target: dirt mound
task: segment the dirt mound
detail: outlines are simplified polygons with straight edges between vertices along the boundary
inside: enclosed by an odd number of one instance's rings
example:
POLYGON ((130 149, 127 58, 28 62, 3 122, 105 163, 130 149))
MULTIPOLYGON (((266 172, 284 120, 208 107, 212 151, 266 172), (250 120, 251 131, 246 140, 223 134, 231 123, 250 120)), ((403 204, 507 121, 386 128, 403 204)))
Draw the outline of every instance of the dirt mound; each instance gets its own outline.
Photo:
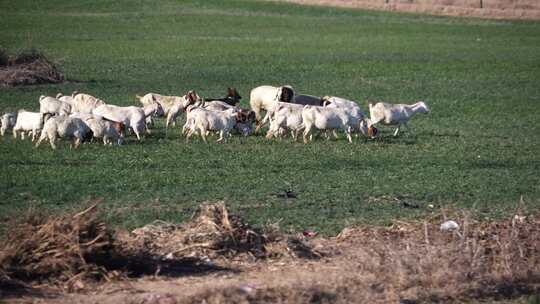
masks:
POLYGON ((0 86, 11 86, 30 85, 50 83, 59 83, 64 81, 64 76, 57 66, 48 59, 43 53, 33 49, 24 50, 12 57, 8 56, 5 50, 0 49, 0 86))
POLYGON ((275 258, 290 256, 314 258, 322 255, 313 250, 297 237, 283 235, 277 227, 255 228, 246 223, 241 217, 229 214, 224 202, 217 203, 203 203, 188 223, 184 224, 174 224, 158 221, 135 230, 128 234, 119 235, 118 240, 122 248, 130 248, 137 251, 143 250, 154 256, 166 259, 191 258, 197 258, 206 260, 225 259, 233 258, 237 260, 244 259, 275 258))

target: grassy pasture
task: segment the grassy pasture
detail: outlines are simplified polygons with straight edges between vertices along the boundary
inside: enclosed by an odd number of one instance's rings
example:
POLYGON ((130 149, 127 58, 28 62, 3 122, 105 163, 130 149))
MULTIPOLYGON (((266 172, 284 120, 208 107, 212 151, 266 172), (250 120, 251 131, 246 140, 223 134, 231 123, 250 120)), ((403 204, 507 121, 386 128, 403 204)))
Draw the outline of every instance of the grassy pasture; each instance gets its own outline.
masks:
POLYGON ((305 145, 287 140, 270 142, 262 137, 234 138, 227 144, 185 143, 178 127, 166 134, 160 121, 155 132, 139 144, 132 139, 123 147, 104 147, 98 144, 86 145, 76 152, 63 143, 57 152, 45 145, 36 150, 29 141, 14 141, 10 136, 0 139, 0 221, 19 216, 32 206, 54 212, 78 207, 86 200, 103 197, 108 221, 129 228, 158 219, 180 221, 187 219, 201 201, 225 200, 235 212, 245 215, 251 223, 280 222, 282 226, 293 229, 313 228, 331 235, 346 225, 356 223, 386 224, 393 219, 419 217, 430 213, 429 203, 439 207, 472 208, 487 218, 510 214, 522 194, 532 211, 540 208, 540 22, 516 22, 450 18, 301 6, 245 0, 157 1, 137 0, 114 1, 0 1, 0 45, 11 51, 29 47, 38 48, 59 62, 70 82, 60 85, 0 89, 0 112, 22 108, 38 110, 38 95, 77 90, 92 94, 116 105, 138 104, 133 95, 151 91, 178 95, 195 88, 201 96, 222 96, 227 86, 236 86, 244 98, 241 104, 248 106, 250 88, 263 84, 292 84, 299 93, 342 96, 358 100, 367 109, 365 98, 407 103, 425 99, 433 113, 413 118, 414 133, 393 138, 388 127, 377 141, 360 139, 349 145, 344 138, 305 145), (288 200, 275 195, 290 188, 299 196, 288 200), (419 208, 405 208, 396 201, 402 200, 419 208))

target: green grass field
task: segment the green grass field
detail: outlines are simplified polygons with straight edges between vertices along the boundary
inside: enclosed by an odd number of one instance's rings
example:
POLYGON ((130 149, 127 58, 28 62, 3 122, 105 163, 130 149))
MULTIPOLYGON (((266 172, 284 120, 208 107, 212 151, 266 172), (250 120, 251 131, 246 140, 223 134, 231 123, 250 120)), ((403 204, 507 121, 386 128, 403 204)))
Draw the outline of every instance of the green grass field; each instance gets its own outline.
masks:
POLYGON ((166 135, 161 121, 155 132, 139 144, 131 137, 128 146, 105 147, 95 143, 74 151, 64 142, 56 152, 46 144, 35 150, 29 141, 12 140, 11 135, 0 140, 0 222, 20 216, 30 208, 41 208, 55 212, 80 208, 89 199, 104 198, 107 221, 129 229, 159 219, 178 222, 189 218, 200 202, 225 200, 232 210, 256 225, 279 221, 282 227, 298 230, 309 228, 333 235, 346 225, 358 223, 388 224, 392 219, 419 218, 441 207, 470 208, 485 218, 511 214, 522 194, 530 211, 540 209, 540 23, 450 18, 301 6, 245 0, 156 1, 140 0, 116 1, 23 1, 0 1, 0 45, 11 52, 30 47, 40 49, 59 63, 70 81, 65 84, 0 89, 0 112, 22 108, 38 111, 38 96, 83 91, 118 105, 139 104, 134 95, 152 92, 182 96, 188 89, 196 89, 202 97, 222 96, 228 86, 236 86, 243 97, 242 105, 249 106, 249 90, 261 84, 292 84, 298 93, 340 96, 357 100, 367 110, 366 98, 403 103, 425 100, 433 113, 413 118, 414 133, 393 138, 388 127, 377 141, 360 139, 349 145, 344 138, 328 141, 321 139, 308 145, 286 141, 268 141, 264 137, 234 138, 227 144, 204 144, 197 139, 186 145, 178 127, 166 135), (287 188, 299 194, 297 200, 277 197, 287 188), (406 208, 396 200, 404 201, 419 208, 406 208))

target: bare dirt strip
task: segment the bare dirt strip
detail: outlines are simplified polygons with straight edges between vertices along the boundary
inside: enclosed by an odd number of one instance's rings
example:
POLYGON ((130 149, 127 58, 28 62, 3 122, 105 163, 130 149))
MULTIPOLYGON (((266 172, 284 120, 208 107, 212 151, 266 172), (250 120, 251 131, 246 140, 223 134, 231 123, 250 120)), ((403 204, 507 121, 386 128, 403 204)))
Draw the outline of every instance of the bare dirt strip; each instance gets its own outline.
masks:
POLYGON ((424 14, 465 17, 474 17, 494 19, 538 20, 540 20, 540 2, 532 0, 517 1, 501 0, 460 0, 433 0, 429 1, 425 0, 397 1, 393 0, 385 1, 387 0, 276 0, 305 5, 330 6, 374 10, 393 11, 424 14), (482 7, 479 6, 482 1, 482 7))

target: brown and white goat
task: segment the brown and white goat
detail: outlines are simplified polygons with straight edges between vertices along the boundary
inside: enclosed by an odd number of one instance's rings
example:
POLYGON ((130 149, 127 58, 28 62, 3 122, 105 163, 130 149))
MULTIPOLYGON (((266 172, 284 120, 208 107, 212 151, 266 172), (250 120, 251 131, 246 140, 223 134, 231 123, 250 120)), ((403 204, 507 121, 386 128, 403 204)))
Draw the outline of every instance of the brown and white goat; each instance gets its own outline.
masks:
POLYGON ((250 97, 250 103, 251 109, 255 112, 257 125, 255 132, 258 132, 262 126, 262 121, 261 111, 272 111, 275 107, 277 102, 293 102, 295 94, 293 88, 289 85, 277 87, 265 85, 254 88, 251 90, 250 97))

